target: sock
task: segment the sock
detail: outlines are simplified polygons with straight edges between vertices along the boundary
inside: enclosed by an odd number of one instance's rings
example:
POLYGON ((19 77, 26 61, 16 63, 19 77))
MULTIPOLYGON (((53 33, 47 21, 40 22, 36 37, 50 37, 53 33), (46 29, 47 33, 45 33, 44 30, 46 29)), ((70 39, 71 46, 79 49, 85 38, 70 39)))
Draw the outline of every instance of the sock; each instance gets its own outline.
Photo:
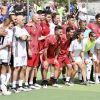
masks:
POLYGON ((8 72, 6 75, 6 80, 5 84, 7 85, 7 83, 8 83, 11 76, 10 72, 9 74, 8 72))
POLYGON ((25 82, 26 87, 28 84, 28 82, 25 82))
POLYGON ((1 76, 1 85, 5 85, 6 79, 6 75, 2 74, 1 74, 0 78, 1 76))
POLYGON ((69 82, 70 81, 70 77, 66 77, 66 82, 69 82))
POLYGON ((98 73, 96 73, 95 76, 95 81, 98 82, 99 81, 98 77, 98 73))
POLYGON ((29 82, 30 85, 34 84, 32 83, 34 82, 29 82))
POLYGON ((54 77, 54 73, 53 74, 52 72, 51 77, 54 77))
POLYGON ((87 80, 90 80, 91 70, 92 65, 90 63, 86 65, 86 70, 87 80))
POLYGON ((33 80, 33 84, 37 83, 36 82, 36 77, 34 77, 33 80))
POLYGON ((13 81, 12 84, 12 88, 16 88, 16 81, 13 81))
POLYGON ((19 80, 19 87, 22 87, 23 85, 23 80, 19 80))

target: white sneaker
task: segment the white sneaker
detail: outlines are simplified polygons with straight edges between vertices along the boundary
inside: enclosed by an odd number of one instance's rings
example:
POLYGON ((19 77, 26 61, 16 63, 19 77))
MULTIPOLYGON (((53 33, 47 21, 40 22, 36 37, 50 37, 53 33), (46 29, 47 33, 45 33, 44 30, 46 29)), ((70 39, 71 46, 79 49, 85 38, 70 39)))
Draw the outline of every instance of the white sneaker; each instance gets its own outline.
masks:
POLYGON ((95 82, 91 81, 87 81, 89 85, 90 84, 95 84, 95 82))
POLYGON ((98 80, 95 81, 96 84, 100 84, 100 81, 98 80))
POLYGON ((40 88, 33 85, 30 85, 29 88, 39 90, 37 89, 41 89, 40 88))
POLYGON ((24 89, 24 91, 28 92, 32 90, 32 89, 27 86, 25 86, 24 89))
POLYGON ((7 87, 5 85, 1 85, 2 94, 5 95, 10 95, 12 93, 9 91, 7 91, 7 87))
POLYGON ((40 85, 36 83, 35 82, 34 86, 37 87, 41 88, 41 85, 40 85))
POLYGON ((43 85, 42 88, 47 89, 48 86, 47 85, 43 85))
POLYGON ((61 88, 64 86, 58 84, 54 84, 51 86, 61 88))
POLYGON ((12 92, 10 91, 2 91, 2 94, 6 96, 7 95, 11 95, 12 92))
POLYGON ((70 82, 65 82, 65 85, 70 86, 74 86, 74 84, 70 82))

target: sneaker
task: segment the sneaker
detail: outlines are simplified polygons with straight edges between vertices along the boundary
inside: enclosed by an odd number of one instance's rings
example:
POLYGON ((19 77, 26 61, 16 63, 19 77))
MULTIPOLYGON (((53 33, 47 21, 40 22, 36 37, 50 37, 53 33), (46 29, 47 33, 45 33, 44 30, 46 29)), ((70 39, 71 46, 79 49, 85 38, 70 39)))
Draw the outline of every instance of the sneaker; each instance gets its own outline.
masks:
POLYGON ((95 81, 96 84, 100 84, 100 81, 98 80, 95 81))
POLYGON ((32 85, 36 86, 34 87, 38 87, 41 88, 41 85, 40 85, 36 83, 32 85))
POLYGON ((51 86, 61 88, 64 86, 58 84, 54 84, 51 86))
POLYGON ((95 82, 91 81, 87 81, 88 84, 95 84, 95 82))
POLYGON ((12 88, 12 92, 17 93, 21 92, 16 88, 12 88))
POLYGON ((45 89, 48 87, 47 84, 46 84, 41 87, 45 89))
POLYGON ((26 91, 27 92, 32 90, 31 87, 30 89, 28 85, 25 85, 24 87, 24 91, 26 91))
POLYGON ((10 91, 2 91, 2 94, 6 96, 7 95, 11 95, 12 92, 10 91))
POLYGON ((39 90, 37 89, 41 89, 40 88, 30 84, 29 87, 29 88, 39 90))
POLYGON ((66 78, 63 78, 63 81, 66 82, 66 78))
POLYGON ((87 82, 87 81, 79 83, 82 85, 87 85, 85 86, 89 85, 87 82))
POLYGON ((65 85, 69 86, 73 86, 75 85, 71 82, 65 82, 65 85))
POLYGON ((1 85, 2 94, 5 95, 10 95, 12 93, 9 91, 7 91, 7 89, 6 85, 1 85))

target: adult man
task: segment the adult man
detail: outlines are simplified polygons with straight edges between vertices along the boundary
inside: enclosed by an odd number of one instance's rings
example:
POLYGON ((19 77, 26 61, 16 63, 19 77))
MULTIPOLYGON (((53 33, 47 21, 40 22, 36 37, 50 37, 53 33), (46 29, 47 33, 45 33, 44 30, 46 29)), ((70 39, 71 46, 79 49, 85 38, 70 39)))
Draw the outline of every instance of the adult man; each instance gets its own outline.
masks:
POLYGON ((31 22, 26 25, 26 28, 29 33, 31 37, 31 41, 29 41, 28 46, 28 66, 26 70, 26 74, 25 85, 27 88, 28 84, 30 88, 39 89, 40 87, 40 85, 36 84, 37 73, 37 69, 39 64, 39 40, 38 40, 41 35, 42 31, 42 29, 40 25, 40 19, 38 14, 34 14, 32 18, 32 22, 31 22), (29 84, 28 83, 28 78, 29 80, 29 84), (29 79, 29 75, 30 75, 30 79, 29 79), (31 71, 31 75, 30 73, 31 71))
POLYGON ((94 22, 89 24, 88 26, 96 35, 96 37, 100 37, 100 13, 98 13, 95 17, 96 21, 94 22))
POLYGON ((18 78, 19 75, 19 90, 24 90, 22 87, 24 75, 24 69, 26 65, 27 67, 27 53, 26 46, 26 42, 30 40, 30 36, 24 27, 24 20, 25 20, 23 16, 22 15, 18 15, 17 18, 17 26, 14 27, 15 32, 14 30, 14 35, 13 39, 14 37, 13 44, 13 50, 14 64, 14 68, 13 75, 12 90, 13 88, 14 92, 18 92, 17 89, 16 83, 17 84, 16 82, 18 78))
POLYGON ((62 27, 60 26, 56 26, 55 29, 55 35, 51 35, 46 38, 45 43, 45 48, 42 59, 43 69, 43 81, 42 82, 43 88, 47 88, 47 77, 48 67, 50 64, 54 66, 54 73, 53 86, 57 87, 61 87, 61 86, 57 84, 57 80, 59 76, 59 72, 60 68, 59 63, 57 59, 59 51, 59 44, 60 40, 59 42, 60 36, 62 33, 62 27))

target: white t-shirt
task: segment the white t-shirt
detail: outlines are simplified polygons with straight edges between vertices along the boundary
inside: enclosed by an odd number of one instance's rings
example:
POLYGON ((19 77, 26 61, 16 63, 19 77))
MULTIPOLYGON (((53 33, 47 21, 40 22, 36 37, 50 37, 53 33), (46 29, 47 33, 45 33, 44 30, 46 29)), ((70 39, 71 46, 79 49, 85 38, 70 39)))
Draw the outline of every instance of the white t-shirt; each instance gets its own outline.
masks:
POLYGON ((21 28, 17 26, 15 26, 14 38, 13 43, 13 53, 14 57, 22 57, 27 56, 26 43, 27 42, 20 39, 18 38, 24 35, 30 36, 29 35, 26 29, 25 28, 21 28))
MULTIPOLYGON (((5 30, 9 33, 4 37, 2 44, 2 45, 6 45, 7 43, 11 43, 12 41, 13 33, 12 29, 7 29, 5 30)), ((8 55, 9 57, 9 51, 8 47, 6 47, 1 50, 0 51, 0 59, 5 59, 5 60, 9 59, 8 55)))
POLYGON ((72 41, 70 47, 69 46, 69 51, 72 51, 74 56, 75 57, 79 57, 81 52, 84 50, 83 46, 83 42, 78 43, 80 42, 76 41, 78 40, 76 39, 72 41))

